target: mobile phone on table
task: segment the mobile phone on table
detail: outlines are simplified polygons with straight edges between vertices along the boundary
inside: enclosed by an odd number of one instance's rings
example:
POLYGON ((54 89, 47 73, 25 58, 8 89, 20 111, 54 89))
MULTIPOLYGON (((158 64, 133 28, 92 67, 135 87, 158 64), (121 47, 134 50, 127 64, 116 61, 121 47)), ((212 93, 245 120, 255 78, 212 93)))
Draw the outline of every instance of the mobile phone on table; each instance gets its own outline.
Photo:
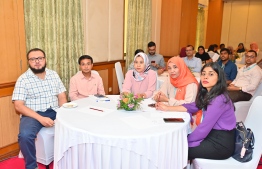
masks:
POLYGON ((184 119, 182 118, 164 118, 164 121, 167 123, 183 123, 184 121, 184 119))
POLYGON ((100 98, 107 97, 105 95, 97 94, 96 94, 93 96, 100 98))
POLYGON ((155 103, 151 104, 148 104, 148 106, 154 108, 155 107, 155 103))

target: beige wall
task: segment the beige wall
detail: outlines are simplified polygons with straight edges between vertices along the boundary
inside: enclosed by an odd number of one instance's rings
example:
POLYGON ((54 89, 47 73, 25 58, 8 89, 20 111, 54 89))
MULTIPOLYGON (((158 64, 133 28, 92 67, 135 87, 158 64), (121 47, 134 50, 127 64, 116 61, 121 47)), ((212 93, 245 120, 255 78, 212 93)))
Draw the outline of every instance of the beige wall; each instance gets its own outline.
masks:
POLYGON ((236 1, 224 3, 223 20, 222 26, 221 43, 225 43, 227 45, 232 45, 235 49, 240 42, 244 43, 245 47, 249 49, 249 44, 254 41, 257 42, 260 47, 261 50, 262 48, 262 12, 261 14, 262 8, 262 1, 256 0, 249 0, 251 1, 245 0, 246 1, 242 0, 243 1, 236 1))
POLYGON ((84 11, 83 14, 84 20, 85 46, 85 54, 91 55, 95 62, 101 62, 105 61, 118 60, 123 58, 123 50, 124 32, 123 34, 124 28, 124 0, 110 0, 106 1, 102 0, 83 0, 84 11))

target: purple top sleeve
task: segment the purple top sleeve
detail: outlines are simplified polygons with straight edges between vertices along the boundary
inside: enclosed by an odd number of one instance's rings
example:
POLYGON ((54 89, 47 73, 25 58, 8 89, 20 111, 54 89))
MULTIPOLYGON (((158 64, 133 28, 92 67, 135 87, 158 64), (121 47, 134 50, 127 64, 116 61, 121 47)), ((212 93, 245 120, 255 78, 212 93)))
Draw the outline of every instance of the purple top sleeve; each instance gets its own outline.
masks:
MULTIPOLYGON (((235 116, 233 103, 230 101, 226 102, 226 99, 224 95, 219 95, 211 101, 211 102, 208 106, 206 111, 203 111, 204 118, 203 119, 202 123, 198 125, 198 126, 188 137, 188 141, 189 147, 194 147, 199 146, 202 140, 204 140, 212 129, 221 130, 231 130, 235 128, 236 124, 236 118, 235 116)), ((194 113, 199 110, 198 109, 195 103, 191 103, 187 104, 183 104, 183 105, 187 110, 190 114, 194 113)))

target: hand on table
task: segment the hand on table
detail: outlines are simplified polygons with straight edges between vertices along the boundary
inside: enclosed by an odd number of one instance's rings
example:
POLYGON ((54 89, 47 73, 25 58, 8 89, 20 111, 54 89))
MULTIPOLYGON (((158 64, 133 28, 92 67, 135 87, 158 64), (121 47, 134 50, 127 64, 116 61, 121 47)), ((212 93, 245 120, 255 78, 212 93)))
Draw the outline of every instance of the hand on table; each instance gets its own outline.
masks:
POLYGON ((140 98, 147 98, 146 94, 144 93, 140 93, 142 94, 138 94, 136 95, 140 98))
POLYGON ((169 100, 167 96, 162 92, 161 91, 157 93, 153 98, 156 102, 168 102, 169 100))
POLYGON ((154 105, 157 105, 155 106, 157 110, 168 111, 169 110, 169 106, 162 102, 158 102, 154 105))

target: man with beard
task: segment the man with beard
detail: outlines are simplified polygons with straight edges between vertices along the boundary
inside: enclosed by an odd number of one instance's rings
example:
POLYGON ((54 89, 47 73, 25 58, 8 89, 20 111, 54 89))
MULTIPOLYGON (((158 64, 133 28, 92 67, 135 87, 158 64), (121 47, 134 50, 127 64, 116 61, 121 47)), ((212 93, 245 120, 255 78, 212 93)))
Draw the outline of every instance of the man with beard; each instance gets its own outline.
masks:
POLYGON ((157 74, 162 74, 164 72, 165 68, 165 63, 164 59, 162 55, 156 53, 156 44, 152 41, 148 43, 148 57, 151 70, 157 71, 159 73, 157 74))
POLYGON ((260 83, 262 79, 262 75, 261 70, 258 65, 257 67, 256 61, 257 55, 256 51, 252 50, 249 50, 246 55, 245 57, 246 65, 239 70, 235 79, 228 87, 229 95, 231 99, 233 102, 244 101, 249 101, 260 83))
POLYGON ((223 48, 222 50, 221 48, 220 55, 220 61, 219 59, 218 63, 220 66, 224 71, 226 75, 227 83, 227 85, 231 83, 236 77, 237 73, 237 68, 236 64, 235 64, 230 60, 229 59, 229 53, 230 53, 229 49, 225 48, 223 48))
POLYGON ((20 148, 25 160, 25 169, 33 169, 37 168, 36 155, 35 145, 35 141, 37 134, 42 127, 50 127, 54 126, 54 121, 56 117, 56 112, 55 110, 67 102, 66 96, 65 92, 66 90, 63 84, 58 75, 55 71, 50 70, 46 68, 46 60, 45 53, 43 50, 36 48, 30 50, 27 54, 29 69, 19 77, 16 83, 13 93, 12 100, 14 104, 15 110, 22 115, 20 122, 20 127, 19 131, 18 140, 20 148))

